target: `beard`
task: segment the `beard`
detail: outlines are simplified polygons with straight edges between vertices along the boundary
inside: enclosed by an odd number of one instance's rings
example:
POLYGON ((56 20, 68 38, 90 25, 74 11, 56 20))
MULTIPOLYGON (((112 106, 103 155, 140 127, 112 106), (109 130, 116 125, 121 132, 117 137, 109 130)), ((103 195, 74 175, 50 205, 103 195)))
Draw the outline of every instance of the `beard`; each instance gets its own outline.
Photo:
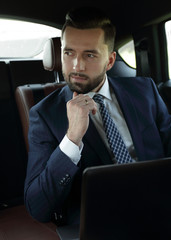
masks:
POLYGON ((97 88, 100 84, 104 80, 106 72, 106 65, 103 70, 100 74, 96 76, 92 79, 87 75, 86 74, 71 72, 67 77, 66 75, 63 71, 63 74, 64 78, 67 83, 69 87, 72 92, 77 92, 79 94, 85 94, 92 91, 93 89, 97 88), (87 81, 86 85, 84 82, 84 84, 77 82, 71 82, 71 77, 75 77, 74 76, 85 78, 85 80, 87 81))

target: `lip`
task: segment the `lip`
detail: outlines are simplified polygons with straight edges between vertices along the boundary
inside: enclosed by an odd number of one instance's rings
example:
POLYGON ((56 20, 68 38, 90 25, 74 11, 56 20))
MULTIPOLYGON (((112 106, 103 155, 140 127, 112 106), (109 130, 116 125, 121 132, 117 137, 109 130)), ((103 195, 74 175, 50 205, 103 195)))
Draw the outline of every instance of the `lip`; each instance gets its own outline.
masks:
POLYGON ((87 78, 85 77, 75 76, 71 76, 71 79, 74 81, 79 82, 83 82, 87 80, 87 78))

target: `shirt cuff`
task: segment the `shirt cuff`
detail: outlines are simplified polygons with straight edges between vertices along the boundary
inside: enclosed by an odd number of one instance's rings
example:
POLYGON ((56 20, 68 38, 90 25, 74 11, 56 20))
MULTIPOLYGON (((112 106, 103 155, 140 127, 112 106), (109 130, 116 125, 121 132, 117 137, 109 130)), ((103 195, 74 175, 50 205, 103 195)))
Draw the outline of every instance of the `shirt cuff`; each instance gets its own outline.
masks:
POLYGON ((65 136, 61 142, 59 146, 62 152, 68 156, 75 165, 77 165, 81 158, 81 153, 83 148, 83 144, 81 141, 81 146, 79 147, 71 141, 70 141, 66 135, 65 136))

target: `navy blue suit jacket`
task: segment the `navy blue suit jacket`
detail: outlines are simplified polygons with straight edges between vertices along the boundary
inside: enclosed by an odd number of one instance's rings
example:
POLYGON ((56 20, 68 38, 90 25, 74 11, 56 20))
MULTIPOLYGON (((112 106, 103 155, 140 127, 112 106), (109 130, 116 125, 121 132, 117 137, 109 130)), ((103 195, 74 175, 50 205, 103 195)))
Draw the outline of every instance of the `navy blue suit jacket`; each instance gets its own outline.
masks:
MULTIPOLYGON (((31 109, 30 114, 29 141, 29 155, 27 173, 25 184, 25 202, 28 210, 33 217, 43 222, 50 221, 54 213, 62 214, 67 223, 73 223, 79 220, 79 212, 82 171, 87 167, 108 164, 112 164, 109 154, 102 141, 95 127, 90 119, 89 127, 83 139, 84 145, 80 162, 77 167, 61 150, 58 145, 65 135, 68 127, 68 123, 66 111, 66 102, 72 98, 72 93, 67 85, 61 90, 57 90, 43 100, 31 109)), ((136 152, 139 161, 148 160, 171 156, 171 118, 152 80, 147 78, 116 78, 109 79, 110 85, 115 93, 125 118, 132 137, 136 152)))

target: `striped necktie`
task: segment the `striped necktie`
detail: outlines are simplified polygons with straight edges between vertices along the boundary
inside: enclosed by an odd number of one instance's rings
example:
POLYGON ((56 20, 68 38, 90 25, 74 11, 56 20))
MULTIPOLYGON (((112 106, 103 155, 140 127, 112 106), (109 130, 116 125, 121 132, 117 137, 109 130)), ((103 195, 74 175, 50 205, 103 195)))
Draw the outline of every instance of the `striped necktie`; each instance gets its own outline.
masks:
POLYGON ((100 107, 99 109, 101 114, 102 119, 104 128, 108 141, 110 148, 113 153, 118 164, 122 164, 127 163, 134 162, 134 161, 131 157, 120 134, 117 128, 108 111, 104 104, 104 103, 102 95, 98 94, 96 94, 93 98, 95 102, 99 103, 100 107))

